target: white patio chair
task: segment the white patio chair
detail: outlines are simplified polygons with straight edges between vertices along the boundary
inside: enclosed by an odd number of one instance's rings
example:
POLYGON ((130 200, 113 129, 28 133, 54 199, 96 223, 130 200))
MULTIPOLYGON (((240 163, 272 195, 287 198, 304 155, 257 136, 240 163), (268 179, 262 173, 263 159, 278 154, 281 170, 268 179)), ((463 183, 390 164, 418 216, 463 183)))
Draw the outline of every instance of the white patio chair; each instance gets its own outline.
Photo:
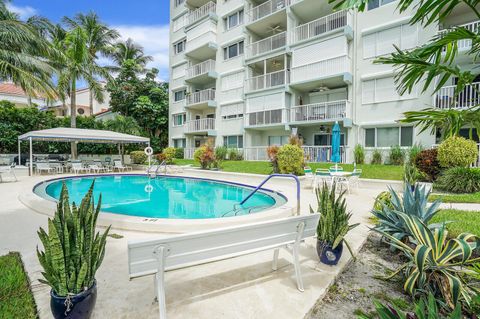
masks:
POLYGON ((94 161, 94 164, 99 167, 99 168, 105 172, 111 172, 111 168, 106 165, 103 165, 105 164, 101 161, 99 160, 97 161, 98 160, 94 161))
POLYGON ((102 173, 106 172, 106 169, 103 167, 101 167, 96 164, 89 164, 88 167, 89 170, 94 172, 95 173, 99 173, 104 172, 102 173))
POLYGON ((114 160, 113 163, 113 171, 118 170, 119 172, 123 172, 127 170, 132 170, 132 168, 128 166, 123 165, 121 161, 119 160, 114 160))
POLYGON ((310 188, 314 188, 315 179, 315 175, 314 175, 311 167, 307 166, 305 167, 304 168, 304 173, 307 180, 308 181, 310 182, 310 188))
POLYGON ((15 182, 18 181, 18 180, 15 173, 15 163, 12 163, 12 164, 8 166, 4 166, 0 167, 0 182, 3 182, 3 178, 2 174, 9 174, 12 176, 13 176, 15 182))
POLYGON ((71 171, 75 174, 77 174, 83 172, 90 172, 90 169, 88 167, 84 167, 83 163, 81 162, 72 162, 71 165, 71 171))
POLYGON ((351 186, 356 188, 357 190, 359 187, 360 182, 359 180, 362 173, 363 172, 362 169, 354 169, 354 170, 351 177, 350 176, 349 181, 351 186))
POLYGON ((318 188, 320 183, 321 184, 322 184, 326 182, 329 186, 331 185, 333 180, 329 170, 327 169, 323 169, 319 168, 315 170, 315 174, 314 189, 318 188))
POLYGON ((331 171, 335 171, 333 172, 338 171, 343 171, 343 167, 339 166, 332 166, 328 169, 331 171))
POLYGON ((56 169, 52 167, 46 162, 37 162, 36 165, 36 170, 37 174, 42 174, 42 172, 47 172, 47 174, 53 173, 56 172, 56 169))

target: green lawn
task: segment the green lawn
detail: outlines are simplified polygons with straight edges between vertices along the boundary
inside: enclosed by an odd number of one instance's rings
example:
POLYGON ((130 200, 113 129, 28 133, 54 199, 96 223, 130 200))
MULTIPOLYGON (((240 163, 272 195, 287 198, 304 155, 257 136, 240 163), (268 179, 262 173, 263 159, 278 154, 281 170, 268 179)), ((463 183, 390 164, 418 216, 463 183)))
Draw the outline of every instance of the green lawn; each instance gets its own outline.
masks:
MULTIPOLYGON (((393 180, 402 180, 403 172, 403 166, 381 165, 374 165, 364 164, 356 167, 363 170, 362 178, 393 180)), ((222 164, 222 170, 229 172, 251 173, 262 174, 270 174, 272 170, 269 162, 261 161, 224 161, 222 164)), ((308 164, 312 169, 321 168, 328 168, 333 165, 330 163, 310 163, 308 164)), ((190 164, 194 166, 200 166, 193 160, 189 160, 184 159, 180 160, 175 160, 175 164, 180 165, 185 165, 190 164)), ((342 164, 341 166, 347 171, 353 171, 353 164, 342 164)))
POLYGON ((0 256, 0 318, 20 318, 24 319, 33 318, 37 318, 36 306, 29 285, 28 278, 24 270, 22 260, 21 262, 20 253, 12 252, 4 256, 0 256))
POLYGON ((434 223, 449 221, 452 223, 447 224, 447 228, 449 232, 449 237, 457 236, 464 232, 468 232, 480 236, 480 212, 476 211, 466 211, 451 209, 442 210, 434 216, 434 218, 429 222, 434 223))
POLYGON ((439 198, 445 203, 480 203, 480 192, 476 192, 478 193, 464 194, 433 194, 429 196, 429 201, 431 201, 435 200, 439 198))

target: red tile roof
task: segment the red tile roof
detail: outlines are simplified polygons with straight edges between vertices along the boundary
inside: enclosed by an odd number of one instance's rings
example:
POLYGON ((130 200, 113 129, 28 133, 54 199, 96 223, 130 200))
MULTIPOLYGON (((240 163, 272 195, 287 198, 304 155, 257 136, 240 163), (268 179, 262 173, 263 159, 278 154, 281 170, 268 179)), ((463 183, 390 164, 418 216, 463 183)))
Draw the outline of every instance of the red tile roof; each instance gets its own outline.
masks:
POLYGON ((26 97, 27 96, 22 88, 12 83, 0 83, 0 94, 22 96, 26 97))

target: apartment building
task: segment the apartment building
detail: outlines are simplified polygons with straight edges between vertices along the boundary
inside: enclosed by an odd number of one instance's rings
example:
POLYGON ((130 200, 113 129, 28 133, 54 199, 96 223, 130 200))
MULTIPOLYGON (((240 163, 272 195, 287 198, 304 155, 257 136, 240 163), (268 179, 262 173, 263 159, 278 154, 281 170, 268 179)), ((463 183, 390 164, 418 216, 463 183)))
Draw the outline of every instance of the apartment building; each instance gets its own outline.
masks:
MULTIPOLYGON (((454 79, 436 95, 432 97, 432 91, 421 94, 418 89, 400 96, 395 87, 394 76, 396 71, 390 66, 371 63, 376 58, 394 52, 393 44, 402 49, 411 49, 424 43, 443 30, 456 25, 463 25, 476 30, 478 23, 467 9, 459 11, 440 24, 425 28, 418 25, 410 25, 411 12, 399 13, 393 0, 371 0, 367 12, 335 11, 328 1, 308 0, 217 0, 171 0, 170 61, 170 117, 169 140, 170 146, 183 147, 187 158, 192 158, 195 148, 210 140, 216 144, 242 149, 246 160, 265 160, 267 146, 285 144, 292 133, 298 134, 303 140, 305 153, 310 161, 326 161, 330 160, 331 130, 336 121, 341 127, 342 161, 353 162, 353 147, 360 142, 369 152, 375 148, 386 151, 393 145, 408 147, 416 143, 428 146, 436 143, 439 137, 428 133, 419 134, 415 128, 398 123, 404 111, 419 110, 430 106, 450 108, 452 104, 454 79)), ((479 101, 471 87, 466 92, 456 97, 455 107, 466 107, 479 101)), ((458 63, 462 68, 473 68, 465 55, 459 54, 458 63)), ((458 44, 461 50, 468 50, 471 44, 467 42, 458 44)))

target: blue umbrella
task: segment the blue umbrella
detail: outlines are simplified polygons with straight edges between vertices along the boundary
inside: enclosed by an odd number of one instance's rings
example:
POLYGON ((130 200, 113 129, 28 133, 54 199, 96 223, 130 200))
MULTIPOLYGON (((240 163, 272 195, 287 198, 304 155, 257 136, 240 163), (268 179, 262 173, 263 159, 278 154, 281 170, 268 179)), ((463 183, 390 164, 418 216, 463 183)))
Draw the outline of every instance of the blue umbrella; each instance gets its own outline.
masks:
POLYGON ((338 123, 337 121, 333 127, 331 140, 332 144, 332 150, 331 161, 337 163, 341 162, 340 153, 340 127, 338 123))

